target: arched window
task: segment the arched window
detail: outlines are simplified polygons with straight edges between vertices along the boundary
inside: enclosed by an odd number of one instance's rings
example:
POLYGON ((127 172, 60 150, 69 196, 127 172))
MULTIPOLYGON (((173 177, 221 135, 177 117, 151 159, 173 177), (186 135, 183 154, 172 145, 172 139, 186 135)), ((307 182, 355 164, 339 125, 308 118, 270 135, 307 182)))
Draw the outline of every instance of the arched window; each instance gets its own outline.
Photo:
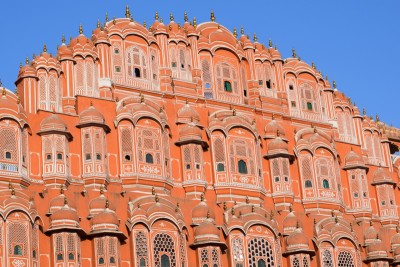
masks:
POLYGON ((305 187, 307 188, 311 188, 312 186, 312 181, 308 180, 306 180, 305 183, 305 187))
POLYGON ((63 255, 64 254, 60 253, 58 254, 57 255, 57 260, 59 261, 63 260, 63 255))
POLYGON ((164 254, 161 256, 161 267, 170 267, 170 260, 168 256, 164 254))
POLYGON ((134 78, 135 79, 147 79, 147 61, 145 55, 143 51, 137 47, 130 46, 127 50, 126 64, 127 68, 127 78, 130 79, 134 78))
POLYGON ((239 173, 243 174, 247 174, 248 173, 247 169, 247 165, 245 161, 243 160, 239 160, 238 163, 238 169, 239 173))
POLYGON ((307 256, 306 258, 305 256, 303 259, 303 267, 309 267, 308 260, 307 256))
POLYGON ((239 93, 238 92, 238 77, 236 69, 227 63, 226 62, 222 62, 216 66, 217 87, 220 92, 231 92, 235 94, 239 93))
POLYGON ((148 265, 146 264, 148 257, 148 248, 147 237, 145 233, 146 232, 140 231, 135 234, 135 250, 137 262, 137 265, 139 265, 139 267, 145 267, 148 265))
POLYGON ((98 264, 104 264, 105 262, 103 257, 100 257, 98 260, 98 264))
POLYGON ((5 158, 7 159, 11 159, 12 157, 12 156, 11 152, 8 152, 8 150, 5 154, 5 158))
POLYGON ((331 188, 329 186, 329 181, 325 179, 323 181, 323 188, 327 189, 331 188))
POLYGON ((208 99, 213 98, 212 91, 212 75, 209 62, 207 59, 203 59, 201 64, 202 68, 202 76, 204 93, 204 97, 208 99))
POLYGON ((152 154, 148 153, 147 153, 145 157, 146 161, 146 163, 153 164, 154 163, 152 154))
POLYGON ((14 253, 13 253, 16 257, 18 254, 18 256, 22 255, 22 249, 20 245, 15 245, 14 248, 14 253))
POLYGON ((218 163, 217 166, 217 170, 218 172, 222 172, 225 171, 225 167, 223 163, 218 163))
POLYGON ((114 264, 115 262, 115 258, 114 257, 110 257, 110 263, 114 264))
POLYGON ((33 249, 32 254, 33 259, 36 259, 37 255, 36 250, 34 250, 33 249))
POLYGON ((232 92, 232 85, 230 81, 224 81, 224 91, 227 92, 232 92))
POLYGON ((252 238, 248 243, 248 255, 252 255, 253 256, 248 258, 248 262, 249 266, 255 266, 259 267, 261 266, 265 267, 267 261, 270 266, 275 266, 275 260, 273 251, 272 247, 266 239, 262 237, 255 237, 257 238, 252 238))
POLYGON ((143 258, 141 258, 139 262, 139 266, 142 267, 146 267, 146 260, 143 258))
POLYGON ((74 258, 75 258, 73 253, 69 253, 68 258, 68 260, 74 260, 74 258))

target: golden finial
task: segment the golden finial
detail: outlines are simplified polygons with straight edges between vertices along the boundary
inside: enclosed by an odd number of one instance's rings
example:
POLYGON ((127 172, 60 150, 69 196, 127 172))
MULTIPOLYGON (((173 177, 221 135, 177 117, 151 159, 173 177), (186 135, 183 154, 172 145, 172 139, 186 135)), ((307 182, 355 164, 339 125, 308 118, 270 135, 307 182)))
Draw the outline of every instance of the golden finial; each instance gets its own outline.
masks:
POLYGON ((155 195, 155 189, 156 188, 152 187, 152 195, 155 195))
POLYGON ((62 184, 60 187, 60 193, 61 195, 64 194, 64 189, 62 184))
POLYGON ((15 92, 17 93, 15 93, 17 97, 17 104, 20 104, 21 100, 20 102, 20 97, 18 93, 17 88, 15 88, 15 92))
POLYGON ((253 205, 252 204, 251 209, 252 213, 256 212, 255 211, 255 206, 253 205))
POLYGON ((206 217, 208 220, 210 217, 210 211, 208 209, 206 217))
POLYGON ((325 78, 325 80, 329 80, 328 75, 326 75, 325 78))
POLYGON ((43 47, 43 52, 46 53, 47 51, 47 47, 45 43, 43 47))
POLYGON ((170 21, 174 21, 174 17, 171 11, 170 16, 170 21))
POLYGON ((116 22, 116 17, 113 17, 113 23, 115 26, 116 22))
POLYGON ((8 188, 11 190, 13 187, 13 186, 11 182, 9 182, 8 188))
POLYGON ((298 219, 296 222, 296 229, 299 229, 300 227, 298 219))
POLYGON ((93 106, 93 101, 91 99, 90 104, 90 106, 93 106))
POLYGON ((188 22, 188 16, 186 10, 184 13, 184 21, 187 22, 188 22))
POLYGON ((65 44, 66 41, 65 36, 63 33, 62 37, 62 41, 61 39, 62 44, 65 44))
POLYGON ((130 10, 128 5, 126 5, 126 7, 125 14, 126 18, 130 18, 131 17, 130 10))
POLYGON ((233 35, 236 39, 237 37, 237 31, 236 26, 233 30, 233 35))
POLYGON ((293 210, 292 205, 290 205, 289 208, 289 212, 292 212, 293 210))
POLYGON ((156 11, 155 16, 155 20, 158 21, 159 20, 159 16, 158 11, 156 11))
POLYGON ((160 19, 160 23, 163 23, 163 19, 161 17, 160 19))
POLYGON ((379 116, 380 115, 376 114, 376 122, 379 122, 380 120, 379 116))
POLYGON ((314 225, 317 224, 317 221, 314 217, 313 223, 314 221, 314 225))
POLYGON ((104 193, 104 185, 101 185, 100 188, 100 194, 103 195, 104 193))
POLYGON ((68 203, 68 201, 66 197, 64 197, 64 205, 67 205, 68 203))
POLYGON ((204 200, 204 194, 201 194, 201 202, 205 201, 204 200))
POLYGON ((363 115, 366 116, 366 110, 367 109, 363 108, 363 115))
POLYGON ((245 28, 241 27, 241 35, 244 35, 245 34, 244 29, 245 28))
POLYGON ((270 218, 270 220, 273 220, 274 218, 274 213, 271 209, 270 218))
POLYGON ((354 224, 350 223, 350 229, 352 233, 353 231, 353 225, 354 224))
POLYGON ((250 197, 246 196, 246 204, 249 204, 250 200, 249 202, 249 198, 250 197))
POLYGON ((80 24, 79 29, 79 34, 83 34, 83 29, 82 24, 80 24))
POLYGON ((6 90, 4 86, 2 89, 2 96, 6 96, 6 90))
POLYGON ((213 10, 211 10, 211 13, 210 18, 213 23, 215 20, 215 15, 213 10))
POLYGON ((272 48, 273 46, 272 40, 270 38, 269 40, 269 47, 272 48))
POLYGON ((107 199, 105 203, 105 208, 108 209, 109 207, 109 200, 107 199))
POLYGON ((225 200, 223 203, 223 210, 226 211, 227 207, 225 200))
POLYGON ((15 190, 16 189, 12 188, 11 193, 12 196, 15 196, 15 190))
POLYGON ((179 206, 180 208, 179 203, 178 201, 175 209, 175 212, 178 212, 179 210, 179 206))
POLYGON ((277 130, 277 134, 276 132, 277 137, 280 137, 280 132, 278 128, 277 130))
POLYGON ((108 22, 109 20, 108 12, 106 12, 106 14, 105 21, 108 22))
POLYGON ((144 101, 144 95, 141 95, 141 96, 140 100, 142 104, 144 101))
POLYGON ((258 39, 257 38, 256 32, 255 34, 254 32, 253 38, 254 42, 257 42, 258 39))
POLYGON ((155 194, 155 202, 158 203, 159 202, 159 198, 157 194, 155 194))
POLYGON ((234 208, 232 207, 231 211, 231 215, 234 216, 235 214, 234 208))
POLYGON ((193 19, 193 27, 196 28, 197 26, 197 21, 195 16, 193 19))
POLYGON ((335 89, 337 89, 337 86, 336 81, 331 82, 333 83, 334 90, 335 89))
POLYGON ((370 226, 373 226, 373 223, 371 219, 370 222, 370 226))
POLYGON ((338 217, 336 215, 335 217, 335 223, 338 223, 339 221, 338 217))
POLYGON ((233 116, 236 116, 236 110, 237 109, 233 108, 233 116))
POLYGON ((293 47, 292 49, 292 57, 295 58, 297 57, 296 51, 293 47))
POLYGON ((147 25, 146 20, 144 20, 143 25, 146 29, 147 27, 147 25))
POLYGON ((316 67, 314 61, 312 61, 312 68, 315 69, 316 69, 316 67))
POLYGON ((335 213, 333 209, 331 212, 331 216, 334 217, 335 217, 335 213))
POLYGON ((22 62, 20 62, 19 67, 21 70, 22 66, 22 62))
POLYGON ((98 18, 97 24, 97 28, 101 28, 101 24, 99 19, 98 18))

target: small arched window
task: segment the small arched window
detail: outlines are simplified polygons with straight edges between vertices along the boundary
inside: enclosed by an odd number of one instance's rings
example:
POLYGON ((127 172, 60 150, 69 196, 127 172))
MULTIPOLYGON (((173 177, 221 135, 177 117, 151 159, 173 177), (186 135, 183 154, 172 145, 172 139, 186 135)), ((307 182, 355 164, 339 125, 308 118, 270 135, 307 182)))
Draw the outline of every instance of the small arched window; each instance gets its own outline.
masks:
POLYGON ((331 188, 329 186, 329 181, 325 179, 323 181, 323 188, 327 189, 331 188))
POLYGON ((243 160, 239 160, 238 163, 238 169, 239 173, 243 174, 247 174, 248 173, 247 169, 247 165, 245 161, 243 160))
POLYGON ((257 263, 257 267, 266 267, 266 263, 265 260, 261 259, 259 259, 257 263))
POLYGON ((305 183, 305 187, 307 188, 311 188, 312 186, 312 182, 310 180, 306 180, 305 183))
POLYGON ((35 260, 37 255, 36 250, 34 250, 33 249, 32 254, 32 256, 35 260))
POLYGON ((243 264, 241 263, 236 263, 236 267, 243 267, 243 264))
POLYGON ((60 253, 58 254, 57 255, 57 260, 59 261, 63 260, 63 255, 64 254, 60 253))
POLYGON ((164 255, 161 256, 161 267, 170 267, 170 260, 168 256, 164 254, 164 255))
POLYGON ((208 267, 208 264, 203 264, 203 266, 201 267, 208 267))
POLYGON ((153 156, 153 155, 149 153, 148 152, 145 156, 146 163, 153 164, 154 163, 153 156))
POLYGON ((146 260, 143 258, 141 258, 139 263, 140 265, 140 267, 146 267, 146 260))
POLYGON ((217 171, 220 172, 224 171, 224 164, 222 163, 218 163, 217 166, 217 171))
POLYGON ((113 257, 110 258, 110 263, 115 264, 115 258, 113 257))
POLYGON ((68 260, 74 260, 75 258, 73 253, 69 253, 68 258, 68 260))
POLYGON ((140 69, 139 68, 135 68, 134 71, 134 75, 136 78, 140 78, 141 76, 140 69))
POLYGON ((105 262, 103 257, 100 257, 98 260, 98 264, 104 264, 104 262, 105 262))
POLYGON ((224 81, 224 91, 227 92, 232 92, 232 85, 230 81, 224 81))
POLYGON ((7 159, 11 159, 12 157, 12 156, 11 152, 6 152, 5 155, 6 160, 7 159))
POLYGON ((22 249, 20 245, 15 245, 14 248, 14 255, 22 255, 22 249))

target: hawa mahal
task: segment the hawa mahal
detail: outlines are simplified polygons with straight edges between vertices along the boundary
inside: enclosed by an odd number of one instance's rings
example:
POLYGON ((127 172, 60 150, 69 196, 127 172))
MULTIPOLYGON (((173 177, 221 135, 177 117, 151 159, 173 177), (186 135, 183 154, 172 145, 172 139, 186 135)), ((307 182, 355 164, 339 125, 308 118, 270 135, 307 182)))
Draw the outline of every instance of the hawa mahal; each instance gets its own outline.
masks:
POLYGON ((108 19, 87 36, 80 27, 78 36, 66 42, 64 37, 56 55, 48 54, 46 45, 41 53, 21 66, 16 83, 15 93, 0 86, 0 266, 11 267, 253 267, 327 267, 400 266, 400 245, 399 220, 400 130, 366 115, 318 71, 314 63, 310 66, 293 52, 292 57, 284 59, 271 41, 266 45, 259 43, 255 34, 251 41, 242 30, 232 32, 217 22, 212 11, 210 21, 199 24, 185 14, 183 24, 176 23, 172 14, 167 24, 156 14, 154 23, 147 25, 134 21, 127 6, 125 18, 108 19))

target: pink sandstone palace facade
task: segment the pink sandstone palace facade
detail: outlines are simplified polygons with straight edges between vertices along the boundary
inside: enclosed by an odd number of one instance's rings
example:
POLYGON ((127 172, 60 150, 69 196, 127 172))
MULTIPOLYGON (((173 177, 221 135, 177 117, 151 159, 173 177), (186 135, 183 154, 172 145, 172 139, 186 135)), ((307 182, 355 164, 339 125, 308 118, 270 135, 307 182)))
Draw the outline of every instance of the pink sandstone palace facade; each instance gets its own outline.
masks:
POLYGON ((400 266, 400 235, 399 231, 400 176, 400 130, 360 113, 359 109, 312 65, 308 65, 293 53, 293 57, 284 60, 271 42, 266 46, 235 30, 231 32, 216 21, 212 12, 211 21, 197 25, 196 20, 189 22, 186 13, 182 26, 171 15, 169 23, 163 23, 157 14, 154 24, 146 26, 134 21, 127 7, 126 17, 109 20, 97 26, 91 36, 85 36, 81 27, 79 35, 67 44, 64 38, 55 55, 47 54, 47 49, 21 67, 16 82, 16 93, 0 86, 0 266, 11 267, 169 267, 180 266, 222 267, 400 266))

